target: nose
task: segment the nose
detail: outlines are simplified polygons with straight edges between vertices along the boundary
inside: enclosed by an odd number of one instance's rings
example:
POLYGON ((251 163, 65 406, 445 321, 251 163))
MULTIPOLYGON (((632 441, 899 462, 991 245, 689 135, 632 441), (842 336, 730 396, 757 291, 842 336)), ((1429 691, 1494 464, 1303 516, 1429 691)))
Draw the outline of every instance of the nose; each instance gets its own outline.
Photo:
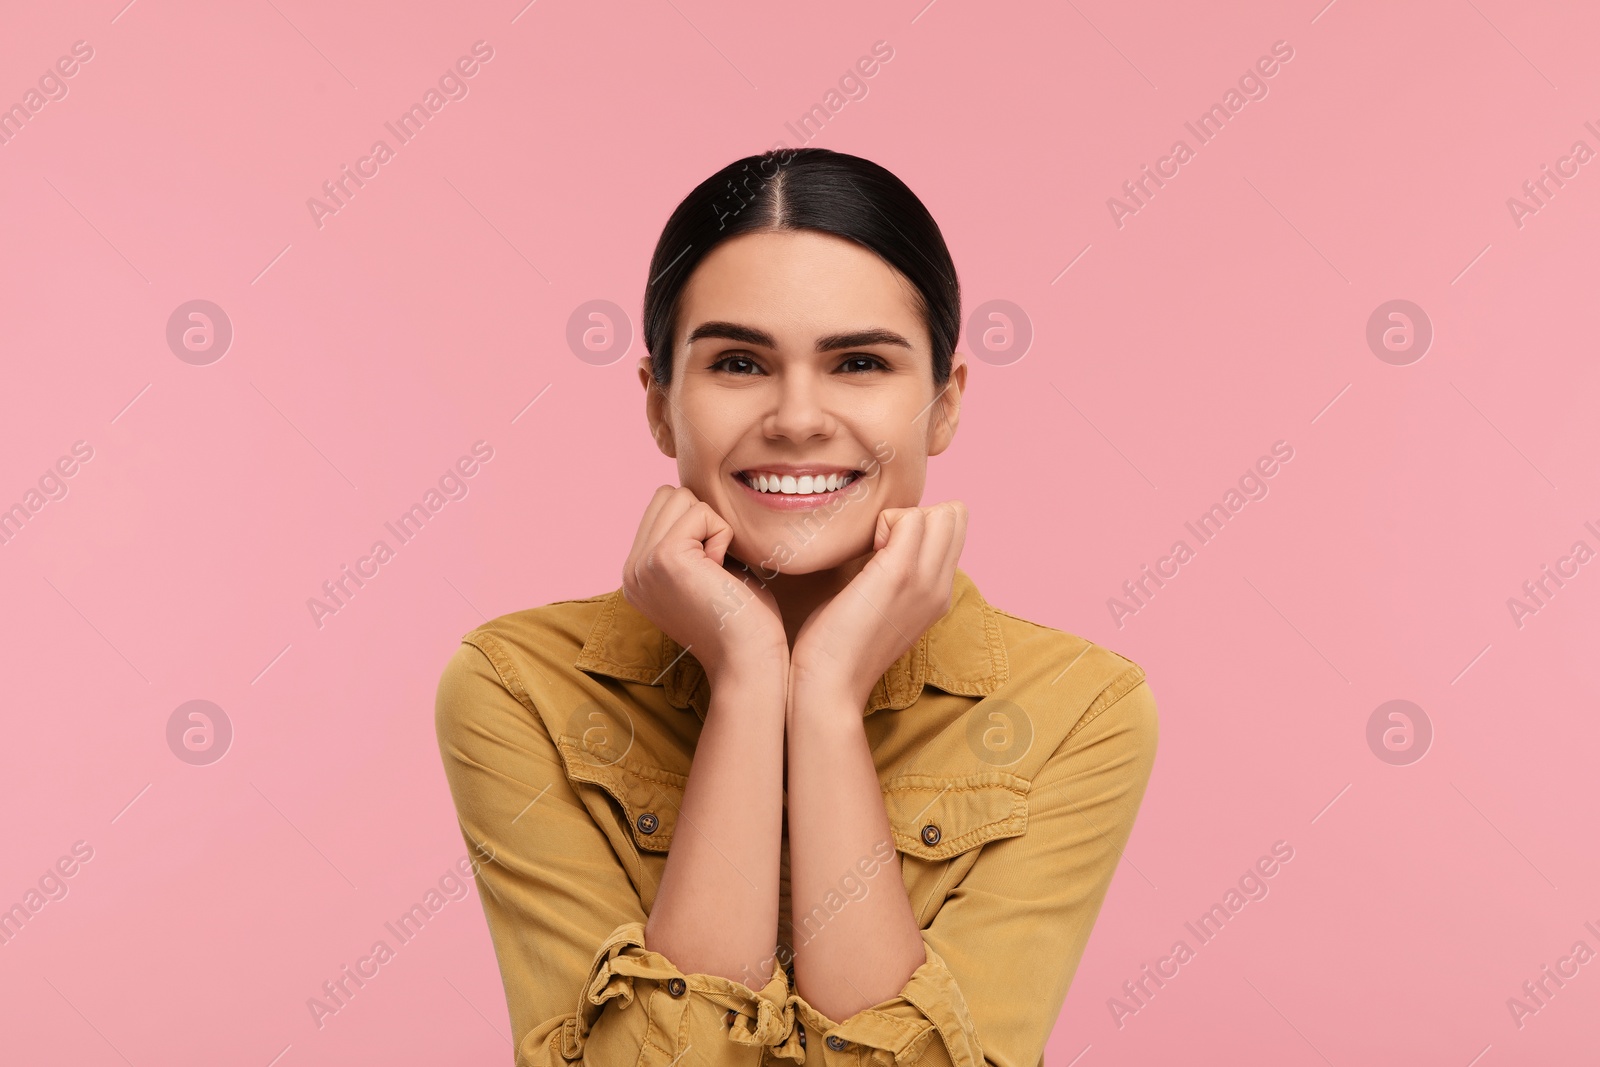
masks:
POLYGON ((777 392, 776 406, 765 419, 764 429, 768 437, 786 437, 793 441, 803 442, 815 437, 829 437, 833 431, 833 419, 827 409, 823 390, 815 375, 809 372, 790 372, 782 375, 777 392))

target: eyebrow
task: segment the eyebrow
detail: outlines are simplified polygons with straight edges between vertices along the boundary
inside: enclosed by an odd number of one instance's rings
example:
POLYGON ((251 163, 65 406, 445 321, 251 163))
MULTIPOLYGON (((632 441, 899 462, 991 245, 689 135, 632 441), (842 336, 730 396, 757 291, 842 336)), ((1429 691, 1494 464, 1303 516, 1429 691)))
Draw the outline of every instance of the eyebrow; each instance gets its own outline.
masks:
MULTIPOLYGON (((816 340, 815 351, 819 353, 875 345, 894 345, 910 349, 914 347, 904 336, 884 328, 869 328, 861 330, 825 335, 816 340)), ((720 338, 770 348, 778 348, 775 338, 765 331, 746 325, 722 321, 708 321, 697 326, 688 336, 686 345, 704 338, 720 338)))

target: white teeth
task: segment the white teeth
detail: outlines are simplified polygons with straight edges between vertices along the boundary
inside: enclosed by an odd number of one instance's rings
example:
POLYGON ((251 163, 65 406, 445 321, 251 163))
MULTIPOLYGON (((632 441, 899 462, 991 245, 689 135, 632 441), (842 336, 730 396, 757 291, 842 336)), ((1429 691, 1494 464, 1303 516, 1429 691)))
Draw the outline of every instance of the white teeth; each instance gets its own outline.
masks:
POLYGON ((786 495, 812 495, 833 492, 851 483, 854 479, 854 474, 805 475, 801 476, 752 473, 746 475, 747 482, 758 491, 766 493, 780 493, 786 495))

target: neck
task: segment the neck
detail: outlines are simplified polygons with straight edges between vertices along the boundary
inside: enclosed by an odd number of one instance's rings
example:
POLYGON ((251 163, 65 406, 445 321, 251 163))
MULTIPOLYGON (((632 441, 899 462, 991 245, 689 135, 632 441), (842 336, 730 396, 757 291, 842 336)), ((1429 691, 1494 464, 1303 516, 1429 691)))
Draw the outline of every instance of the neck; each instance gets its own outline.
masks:
POLYGON ((789 645, 792 651, 799 629, 810 616, 838 595, 872 558, 873 552, 868 552, 835 568, 800 574, 779 574, 766 581, 767 589, 771 591, 780 611, 789 645))

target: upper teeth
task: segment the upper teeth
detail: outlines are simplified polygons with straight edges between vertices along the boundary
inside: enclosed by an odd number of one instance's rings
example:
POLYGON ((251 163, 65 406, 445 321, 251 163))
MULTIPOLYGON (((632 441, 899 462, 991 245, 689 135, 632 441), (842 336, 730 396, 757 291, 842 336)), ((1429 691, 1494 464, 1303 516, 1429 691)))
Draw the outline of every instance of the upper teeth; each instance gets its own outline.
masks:
POLYGON ((745 478, 751 486, 761 492, 795 495, 808 495, 836 491, 854 479, 854 473, 800 476, 768 474, 756 472, 745 472, 745 478))

